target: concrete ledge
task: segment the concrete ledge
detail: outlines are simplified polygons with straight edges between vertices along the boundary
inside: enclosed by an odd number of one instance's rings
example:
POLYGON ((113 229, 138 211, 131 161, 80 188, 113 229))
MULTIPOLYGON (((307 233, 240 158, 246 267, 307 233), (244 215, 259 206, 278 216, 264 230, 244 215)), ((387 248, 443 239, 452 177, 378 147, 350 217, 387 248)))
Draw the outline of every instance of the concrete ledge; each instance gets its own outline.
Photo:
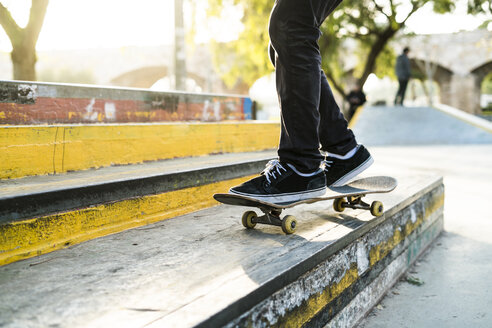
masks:
POLYGON ((35 258, 0 267, 0 288, 4 291, 0 296, 0 308, 4 309, 0 324, 18 326, 80 326, 103 327, 110 325, 161 327, 219 327, 223 326, 274 327, 321 327, 327 324, 347 327, 356 322, 442 230, 444 191, 441 178, 424 176, 398 176, 399 186, 394 192, 369 198, 382 200, 387 210, 380 219, 358 210, 336 214, 329 209, 331 202, 323 202, 295 207, 285 213, 296 215, 299 223, 297 234, 286 236, 277 227, 261 226, 254 230, 245 230, 240 223, 241 207, 218 206, 146 227, 108 236, 35 258), (32 288, 39 280, 42 276, 41 288, 32 288))
POLYGON ((257 153, 227 154, 208 157, 174 160, 133 166, 109 168, 101 171, 93 171, 48 177, 35 177, 8 181, 0 184, 3 188, 0 194, 0 265, 45 253, 98 237, 195 211, 216 204, 210 195, 216 192, 223 192, 261 171, 267 162, 274 154, 270 151, 257 153))
POLYGON ((250 122, 194 123, 124 124, 74 125, 38 126, 0 126, 0 152, 2 156, 0 163, 0 179, 10 179, 36 175, 56 174, 115 165, 132 164, 167 159, 225 153, 258 151, 276 148, 278 143, 279 123, 250 122))
POLYGON ((384 217, 374 219, 350 233, 340 238, 328 247, 292 267, 287 271, 261 287, 265 290, 260 293, 258 290, 237 302, 230 307, 198 325, 202 327, 220 326, 228 322, 226 327, 267 327, 322 327, 328 324, 329 327, 351 327, 368 312, 420 254, 439 234, 443 228, 443 213, 444 191, 442 180, 438 180, 395 206, 385 213, 384 217), (233 307, 248 308, 262 295, 270 295, 234 320, 230 314, 243 311, 234 311, 233 307), (369 297, 373 302, 366 302, 369 297))

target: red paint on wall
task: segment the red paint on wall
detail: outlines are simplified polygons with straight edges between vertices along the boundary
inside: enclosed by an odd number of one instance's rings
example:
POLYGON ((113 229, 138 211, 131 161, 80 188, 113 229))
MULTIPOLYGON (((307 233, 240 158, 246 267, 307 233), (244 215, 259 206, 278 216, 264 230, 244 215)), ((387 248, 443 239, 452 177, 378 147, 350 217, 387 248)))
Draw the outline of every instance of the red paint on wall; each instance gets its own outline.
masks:
POLYGON ((244 120, 243 98, 220 98, 208 100, 203 103, 177 102, 177 96, 174 101, 167 99, 157 99, 153 101, 123 100, 80 98, 58 98, 38 97, 33 104, 5 103, 0 103, 0 124, 51 124, 62 123, 66 124, 89 123, 117 123, 183 121, 205 121, 244 120))

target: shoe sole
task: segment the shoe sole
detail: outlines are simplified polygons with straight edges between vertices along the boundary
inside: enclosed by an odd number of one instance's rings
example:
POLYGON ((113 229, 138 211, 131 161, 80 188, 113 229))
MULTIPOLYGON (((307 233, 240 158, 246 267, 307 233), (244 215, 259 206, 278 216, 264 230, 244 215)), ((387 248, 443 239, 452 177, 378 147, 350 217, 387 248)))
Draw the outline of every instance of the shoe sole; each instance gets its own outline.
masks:
POLYGON ((353 170, 349 172, 345 175, 343 176, 332 184, 331 183, 330 187, 339 187, 344 185, 347 183, 352 179, 358 175, 369 167, 374 163, 374 160, 371 155, 365 162, 364 162, 353 170))
POLYGON ((237 195, 244 196, 265 202, 277 204, 288 204, 303 200, 308 199, 319 197, 324 195, 327 191, 326 187, 318 189, 302 192, 281 194, 263 195, 241 193, 230 190, 229 192, 237 195))

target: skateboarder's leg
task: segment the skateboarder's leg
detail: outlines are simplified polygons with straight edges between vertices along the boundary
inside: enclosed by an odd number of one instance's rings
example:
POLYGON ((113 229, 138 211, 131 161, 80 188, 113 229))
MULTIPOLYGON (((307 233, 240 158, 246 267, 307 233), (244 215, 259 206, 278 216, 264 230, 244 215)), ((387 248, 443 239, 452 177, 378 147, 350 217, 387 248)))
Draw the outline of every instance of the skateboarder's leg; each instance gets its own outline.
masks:
POLYGON ((321 145, 321 149, 324 151, 336 154, 345 154, 357 146, 356 139, 352 131, 348 128, 348 124, 339 107, 336 102, 326 77, 323 71, 321 71, 321 93, 319 110, 320 112, 320 125, 319 132, 321 145))
MULTIPOLYGON (((277 0, 272 11, 269 30, 272 46, 269 50, 270 56, 274 55, 272 61, 276 68, 277 91, 281 108, 281 135, 278 153, 279 161, 271 162, 260 176, 241 185, 231 188, 230 192, 273 202, 290 202, 322 195, 326 187, 326 177, 320 166, 323 157, 320 152, 320 129, 326 129, 322 136, 327 149, 334 151, 346 151, 361 154, 362 147, 357 147, 353 133, 347 128, 347 124, 334 100, 321 67, 321 57, 317 41, 320 35, 319 27, 327 16, 341 0, 277 0), (324 118, 320 119, 320 110, 324 118), (322 119, 324 125, 319 125, 322 119)), ((361 160, 360 156, 350 156, 350 165, 346 165, 347 158, 340 159, 344 170, 333 171, 345 176, 347 169, 353 171, 354 158, 361 160)))
POLYGON ((303 172, 312 172, 318 168, 320 163, 323 159, 319 151, 319 140, 318 129, 320 117, 318 111, 321 89, 321 58, 317 41, 320 35, 319 25, 324 19, 325 15, 324 11, 332 1, 310 0, 305 1, 289 0, 278 0, 272 11, 269 28, 271 43, 275 52, 276 80, 277 90, 281 111, 281 133, 278 153, 280 161, 290 163, 303 172))
POLYGON ((327 11, 341 0, 277 0, 272 11, 269 29, 271 39, 270 56, 276 68, 277 91, 281 110, 281 134, 278 154, 280 160, 271 162, 260 176, 230 190, 233 193, 254 197, 273 202, 290 202, 322 195, 326 189, 326 182, 324 173, 320 166, 323 159, 319 149, 320 145, 318 131, 320 117, 318 111, 321 89, 321 58, 317 41, 320 35, 319 26, 327 15, 327 11))
POLYGON ((352 131, 348 128, 348 124, 335 101, 334 97, 325 75, 322 71, 320 107, 320 123, 319 134, 320 132, 321 149, 327 153, 327 157, 325 163, 325 173, 328 186, 338 186, 343 185, 366 169, 373 163, 373 159, 365 147, 361 145, 357 145, 356 139, 352 131))

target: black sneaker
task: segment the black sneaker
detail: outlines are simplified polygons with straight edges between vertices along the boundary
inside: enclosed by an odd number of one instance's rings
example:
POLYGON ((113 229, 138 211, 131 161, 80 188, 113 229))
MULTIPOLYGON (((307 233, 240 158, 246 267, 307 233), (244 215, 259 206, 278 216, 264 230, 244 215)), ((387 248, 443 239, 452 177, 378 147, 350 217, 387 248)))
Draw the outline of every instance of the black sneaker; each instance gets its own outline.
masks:
POLYGON ((325 175, 322 168, 311 174, 304 174, 295 169, 293 165, 286 163, 281 163, 277 160, 272 160, 267 165, 261 175, 246 182, 230 189, 230 193, 241 195, 276 204, 286 204, 306 199, 322 196, 326 191, 326 186, 325 175))
POLYGON ((342 186, 369 167, 374 161, 369 152, 364 146, 358 144, 358 148, 355 154, 351 157, 345 160, 334 157, 327 156, 324 162, 325 166, 324 170, 327 182, 327 186, 337 187, 338 186, 342 186))

